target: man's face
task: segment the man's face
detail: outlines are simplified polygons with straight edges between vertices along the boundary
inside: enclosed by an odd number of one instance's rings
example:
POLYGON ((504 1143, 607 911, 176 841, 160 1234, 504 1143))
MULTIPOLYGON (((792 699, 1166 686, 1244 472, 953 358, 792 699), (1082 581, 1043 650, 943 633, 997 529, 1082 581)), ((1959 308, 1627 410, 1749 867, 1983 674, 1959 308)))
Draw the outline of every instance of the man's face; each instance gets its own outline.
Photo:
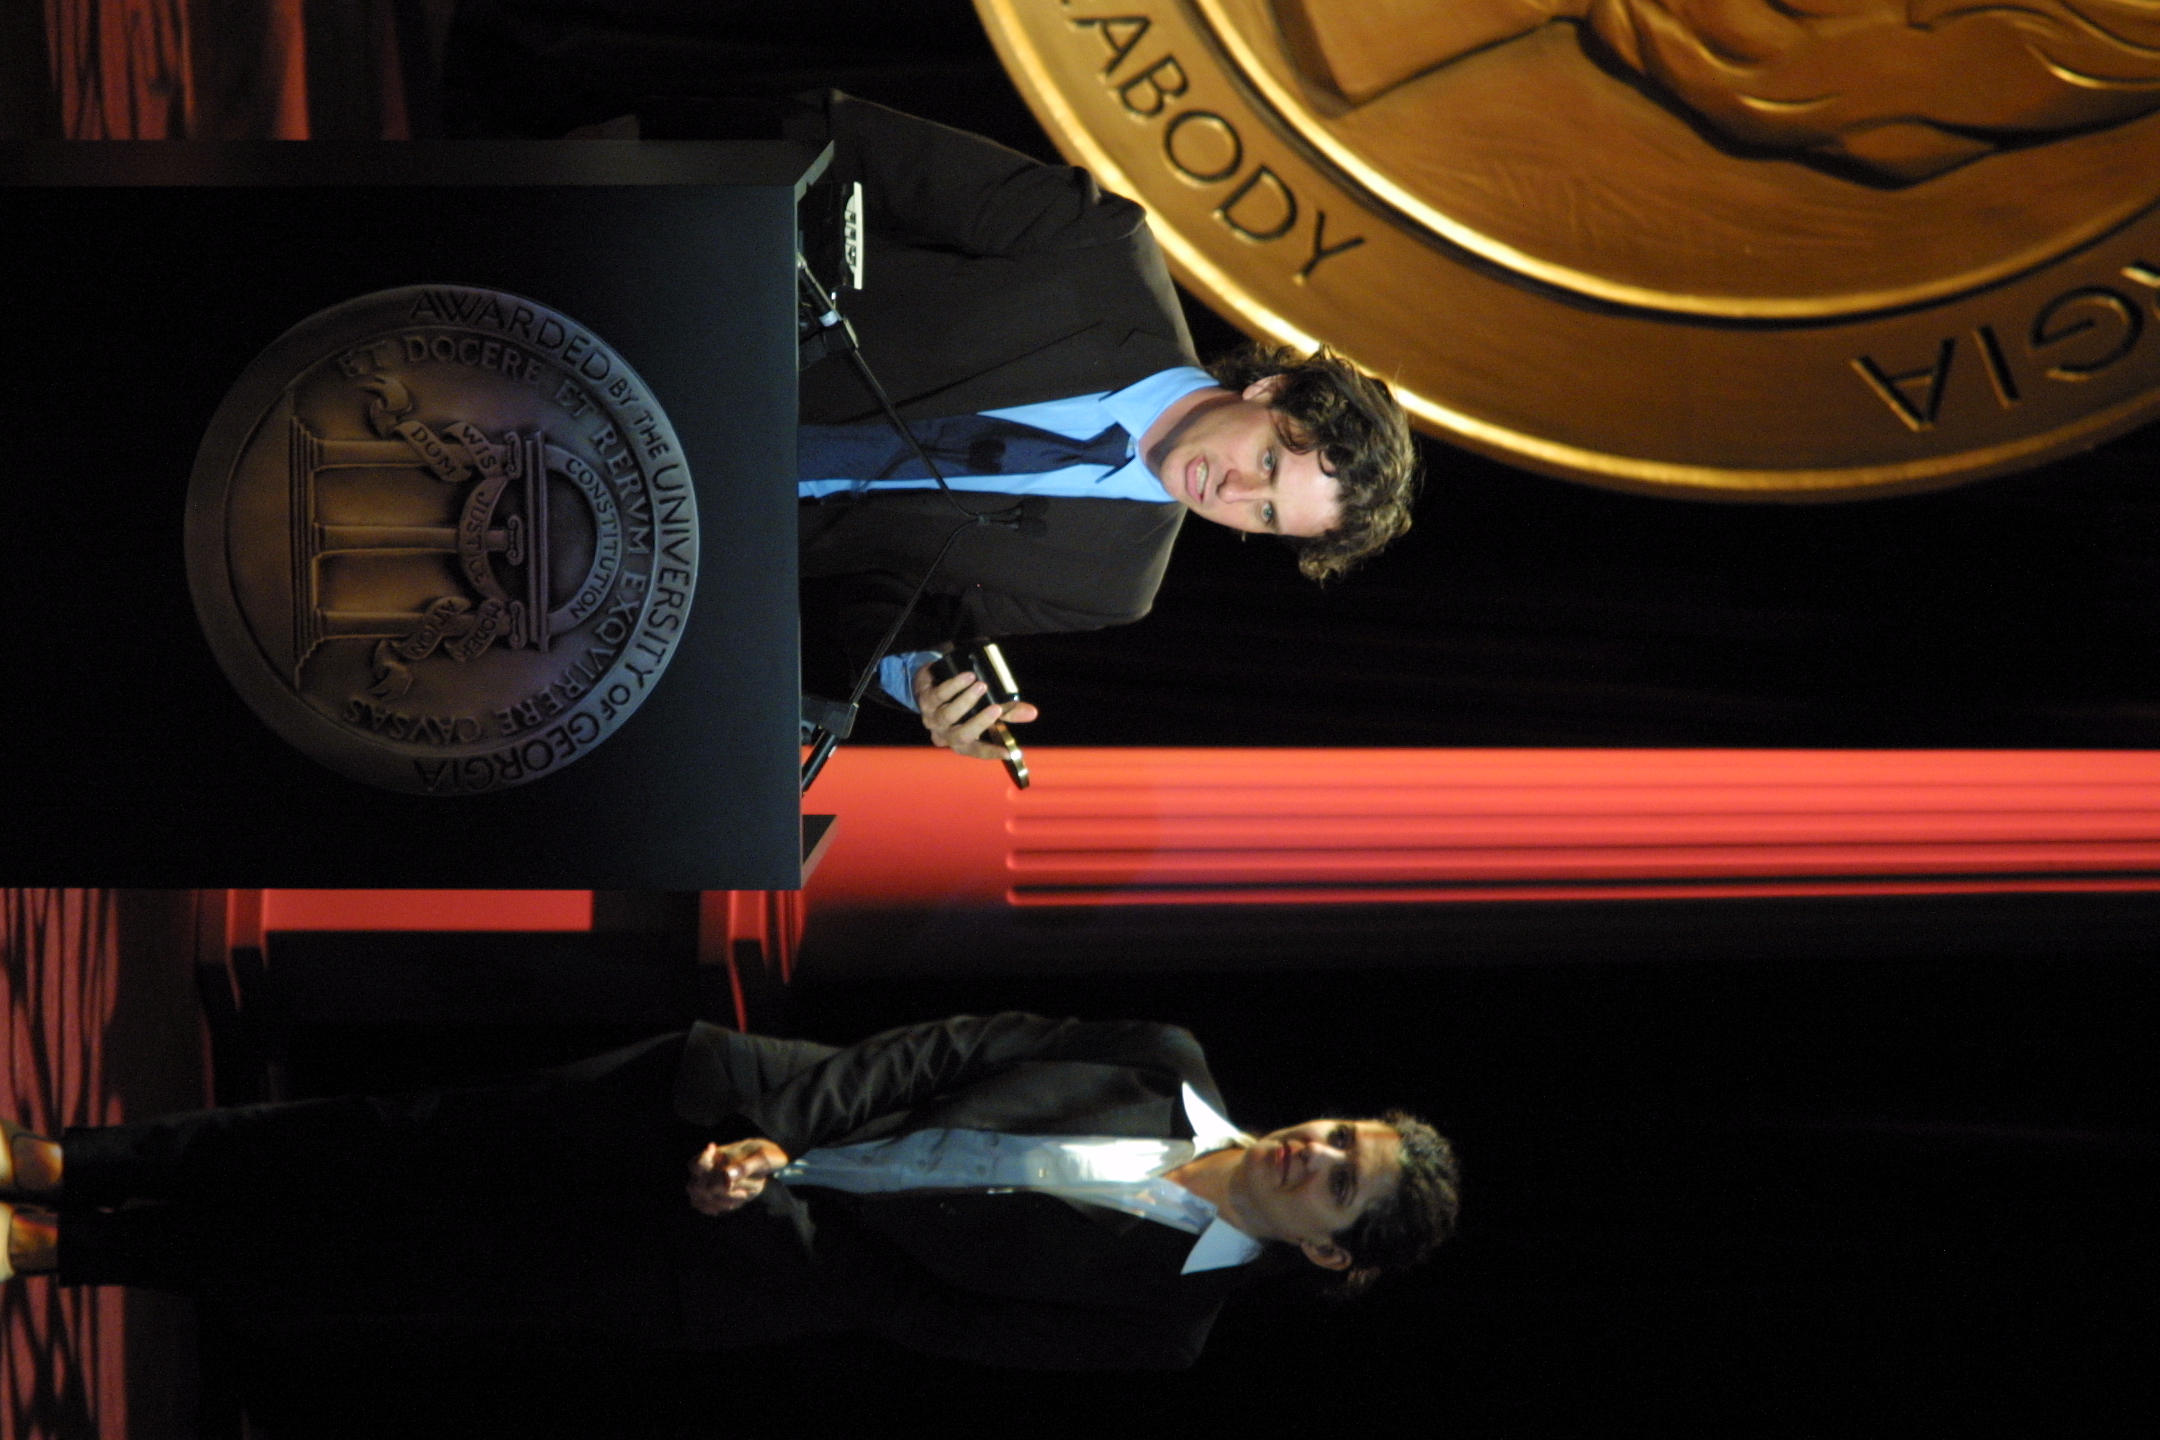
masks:
POLYGON ((1230 1180, 1226 1209, 1232 1225, 1256 1238, 1297 1243, 1314 1263, 1339 1270, 1353 1261, 1332 1239, 1393 1193, 1400 1181, 1400 1135, 1383 1122, 1322 1119, 1274 1132, 1246 1147, 1230 1180))
POLYGON ((1235 395, 1225 392, 1196 406, 1148 450, 1147 463, 1173 497, 1201 518, 1241 531, 1313 538, 1334 529, 1340 519, 1337 483, 1316 452, 1296 453, 1283 440, 1280 417, 1268 401, 1285 379, 1270 375, 1235 395))

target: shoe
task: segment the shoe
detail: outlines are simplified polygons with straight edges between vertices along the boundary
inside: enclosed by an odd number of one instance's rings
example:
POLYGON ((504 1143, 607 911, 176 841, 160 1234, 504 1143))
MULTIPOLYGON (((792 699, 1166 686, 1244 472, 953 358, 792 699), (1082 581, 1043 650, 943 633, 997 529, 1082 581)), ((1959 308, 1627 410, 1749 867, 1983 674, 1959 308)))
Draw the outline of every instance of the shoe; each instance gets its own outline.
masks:
POLYGON ((16 1180, 13 1145, 17 1136, 35 1139, 45 1138, 11 1121, 0 1117, 0 1192, 16 1191, 16 1180))

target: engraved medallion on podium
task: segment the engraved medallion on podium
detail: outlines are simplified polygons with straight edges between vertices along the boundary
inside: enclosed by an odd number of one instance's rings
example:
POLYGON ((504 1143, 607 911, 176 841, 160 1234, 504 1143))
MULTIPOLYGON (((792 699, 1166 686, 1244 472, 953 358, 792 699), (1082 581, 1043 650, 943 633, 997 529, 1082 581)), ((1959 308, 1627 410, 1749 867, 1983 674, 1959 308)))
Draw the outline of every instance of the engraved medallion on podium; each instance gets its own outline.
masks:
POLYGON ((271 345, 233 385, 200 447, 188 497, 187 561, 198 616, 225 673, 259 716, 294 746, 355 781, 418 795, 465 796, 543 780, 602 744, 658 685, 689 617, 698 564, 697 515, 687 462, 660 404, 626 359, 589 330, 543 304, 496 290, 444 284, 374 292, 308 317, 271 345))

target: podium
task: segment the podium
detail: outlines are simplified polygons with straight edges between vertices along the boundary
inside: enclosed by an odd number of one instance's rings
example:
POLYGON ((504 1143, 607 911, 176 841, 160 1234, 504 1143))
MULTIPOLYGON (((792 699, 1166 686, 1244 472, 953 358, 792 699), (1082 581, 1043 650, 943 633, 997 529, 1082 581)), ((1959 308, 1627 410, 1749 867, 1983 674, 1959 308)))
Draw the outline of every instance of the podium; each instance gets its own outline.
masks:
POLYGON ((5 883, 147 887, 579 888, 672 891, 790 889, 801 882, 794 472, 796 206, 827 157, 793 142, 480 142, 428 143, 25 143, 0 146, 0 245, 9 257, 0 383, 8 423, 6 600, 0 622, 12 698, 0 789, 6 796, 5 883))

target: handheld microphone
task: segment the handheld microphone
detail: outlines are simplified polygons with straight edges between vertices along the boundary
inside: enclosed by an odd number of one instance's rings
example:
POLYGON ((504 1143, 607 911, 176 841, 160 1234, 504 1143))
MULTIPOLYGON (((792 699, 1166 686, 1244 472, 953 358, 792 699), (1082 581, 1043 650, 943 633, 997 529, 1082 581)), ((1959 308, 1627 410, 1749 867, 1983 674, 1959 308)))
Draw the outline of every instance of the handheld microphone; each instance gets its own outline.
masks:
POLYGON ((993 525, 1033 537, 1047 534, 1047 524, 1044 518, 1032 512, 1022 502, 1007 506, 1003 510, 979 513, 976 524, 993 525))
MULTIPOLYGON (((987 686, 984 701, 969 712, 970 716, 980 713, 985 706, 1014 704, 1022 698, 1010 667, 997 644, 989 641, 976 641, 951 648, 929 664, 932 676, 941 682, 971 670, 987 686)), ((1008 726, 1000 720, 987 728, 983 737, 1003 749, 1002 763, 1017 789, 1028 789, 1031 780, 1023 751, 1008 726)))

